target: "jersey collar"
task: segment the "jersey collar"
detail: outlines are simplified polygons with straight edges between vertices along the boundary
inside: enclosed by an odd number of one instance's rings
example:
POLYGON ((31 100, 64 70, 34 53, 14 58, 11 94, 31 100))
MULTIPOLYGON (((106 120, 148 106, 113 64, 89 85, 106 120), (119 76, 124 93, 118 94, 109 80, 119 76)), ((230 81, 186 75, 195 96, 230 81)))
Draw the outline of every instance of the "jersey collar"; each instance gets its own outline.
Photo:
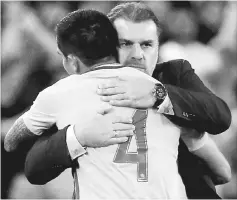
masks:
POLYGON ((113 63, 109 64, 103 64, 97 65, 91 68, 91 70, 87 72, 103 69, 115 69, 124 67, 124 66, 118 63, 113 63))

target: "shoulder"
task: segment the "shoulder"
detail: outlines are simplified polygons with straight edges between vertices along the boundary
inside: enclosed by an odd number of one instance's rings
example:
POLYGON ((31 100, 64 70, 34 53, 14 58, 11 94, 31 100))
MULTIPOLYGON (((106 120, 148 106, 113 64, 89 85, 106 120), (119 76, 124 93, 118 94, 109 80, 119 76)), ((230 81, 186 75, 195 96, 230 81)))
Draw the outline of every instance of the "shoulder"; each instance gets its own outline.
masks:
POLYGON ((173 75, 177 76, 186 72, 186 71, 193 70, 192 66, 191 66, 190 62, 184 59, 174 59, 176 60, 165 61, 167 62, 162 62, 157 64, 155 69, 154 72, 154 76, 155 76, 162 72, 163 73, 168 73, 170 75, 174 74, 173 75))
POLYGON ((65 78, 61 79, 52 85, 46 88, 40 92, 40 96, 47 96, 51 97, 55 96, 60 95, 66 91, 70 88, 71 88, 78 83, 77 82, 81 79, 79 75, 72 75, 65 78))
POLYGON ((174 59, 176 60, 172 60, 164 62, 159 63, 156 65, 156 69, 159 70, 180 70, 188 68, 192 68, 190 63, 188 63, 190 62, 184 59, 174 59))
POLYGON ((125 68, 121 68, 121 72, 123 73, 120 73, 120 76, 123 77, 130 77, 137 78, 141 77, 146 79, 150 79, 152 81, 156 83, 157 81, 156 79, 149 75, 139 70, 132 67, 123 67, 125 68))
POLYGON ((63 96, 65 95, 65 92, 68 93, 68 88, 72 87, 72 85, 76 84, 75 81, 76 77, 73 75, 71 76, 69 76, 58 81, 52 85, 46 88, 40 92, 34 102, 34 104, 43 103, 47 103, 54 102, 58 100, 63 96))
POLYGON ((189 75, 194 73, 194 71, 191 66, 191 65, 187 60, 183 59, 175 59, 177 60, 172 60, 165 62, 159 63, 157 64, 152 76, 156 79, 160 80, 161 81, 164 83, 175 84, 177 84, 182 77, 187 74, 189 75), (192 73, 187 73, 187 72, 191 72, 192 73))
POLYGON ((52 90, 58 90, 58 89, 62 90, 63 88, 72 86, 75 83, 81 80, 83 76, 82 75, 74 74, 75 75, 71 75, 66 77, 59 80, 50 87, 49 86, 50 90, 54 91, 52 90))

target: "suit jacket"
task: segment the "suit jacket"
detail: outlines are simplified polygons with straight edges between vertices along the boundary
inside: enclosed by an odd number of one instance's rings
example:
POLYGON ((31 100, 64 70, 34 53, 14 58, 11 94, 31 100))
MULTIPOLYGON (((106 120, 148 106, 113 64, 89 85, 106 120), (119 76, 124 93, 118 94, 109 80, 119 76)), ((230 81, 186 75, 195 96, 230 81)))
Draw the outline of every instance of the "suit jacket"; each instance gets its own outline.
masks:
MULTIPOLYGON (((170 120, 177 125, 196 129, 201 132, 205 131, 211 134, 218 134, 228 129, 231 122, 231 116, 230 111, 226 103, 214 94, 206 87, 195 73, 188 61, 180 59, 158 64, 154 70, 153 77, 163 83, 168 91, 174 110, 175 115, 166 115, 170 120)), ((66 142, 66 134, 67 126, 61 131, 52 130, 50 134, 46 134, 37 140, 27 155, 25 165, 25 173, 28 180, 33 184, 44 184, 56 177, 67 168, 71 167, 75 164, 70 158, 66 142)), ((184 143, 180 140, 178 161, 179 171, 185 185, 188 197, 201 199, 202 198, 219 198, 215 191, 215 188, 208 171, 198 158, 189 152, 184 143)))

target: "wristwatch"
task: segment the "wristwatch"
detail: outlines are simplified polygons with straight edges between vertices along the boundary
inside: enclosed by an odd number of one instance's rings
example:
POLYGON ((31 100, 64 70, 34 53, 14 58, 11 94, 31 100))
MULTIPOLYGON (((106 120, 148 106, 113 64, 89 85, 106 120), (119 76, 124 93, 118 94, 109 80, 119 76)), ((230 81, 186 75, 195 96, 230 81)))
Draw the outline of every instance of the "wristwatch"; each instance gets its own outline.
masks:
POLYGON ((167 95, 168 94, 166 88, 160 83, 156 83, 154 88, 153 90, 153 94, 156 100, 155 105, 154 103, 154 108, 158 108, 159 105, 163 102, 167 95))

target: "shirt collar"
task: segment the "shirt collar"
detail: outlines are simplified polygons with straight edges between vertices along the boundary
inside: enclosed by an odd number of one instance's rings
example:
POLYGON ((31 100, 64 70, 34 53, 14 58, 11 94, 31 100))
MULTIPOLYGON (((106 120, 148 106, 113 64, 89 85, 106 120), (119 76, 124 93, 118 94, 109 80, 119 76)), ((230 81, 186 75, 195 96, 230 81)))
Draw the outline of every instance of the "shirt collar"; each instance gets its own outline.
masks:
POLYGON ((113 63, 109 64, 102 64, 94 66, 90 69, 91 70, 87 72, 103 69, 115 69, 124 67, 124 66, 118 63, 113 63))

